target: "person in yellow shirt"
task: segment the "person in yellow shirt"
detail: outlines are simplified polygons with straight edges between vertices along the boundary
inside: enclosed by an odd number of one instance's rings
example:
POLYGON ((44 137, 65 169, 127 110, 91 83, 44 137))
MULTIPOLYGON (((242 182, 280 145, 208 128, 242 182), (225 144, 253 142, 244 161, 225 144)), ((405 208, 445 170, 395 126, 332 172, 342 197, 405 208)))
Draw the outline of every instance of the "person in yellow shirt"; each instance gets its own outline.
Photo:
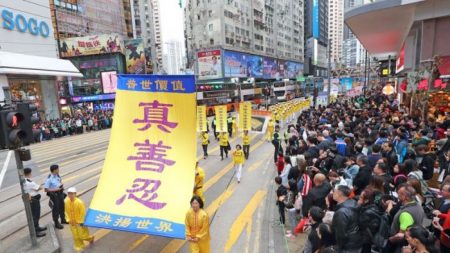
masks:
POLYGON ((243 150, 245 157, 245 158, 247 161, 249 157, 250 145, 250 137, 248 133, 248 130, 244 130, 242 139, 243 143, 243 150))
POLYGON ((204 170, 197 165, 199 165, 198 161, 196 164, 195 173, 195 182, 193 194, 200 197, 205 204, 205 199, 203 190, 205 174, 204 170))
POLYGON ((80 252, 84 250, 85 246, 84 241, 88 241, 91 245, 94 241, 94 237, 89 234, 88 228, 83 225, 85 217, 85 206, 82 200, 79 199, 76 194, 77 190, 73 187, 68 189, 68 197, 64 200, 65 210, 65 216, 66 220, 70 225, 70 229, 72 233, 74 241, 74 248, 76 252, 80 252))
POLYGON ((185 228, 186 238, 189 242, 190 253, 210 253, 210 244, 209 221, 209 217, 207 213, 203 209, 204 204, 202 200, 199 196, 193 196, 190 202, 191 206, 189 210, 186 215, 185 222, 185 228))
POLYGON ((239 183, 240 183, 242 170, 242 167, 245 161, 245 156, 241 146, 240 144, 236 145, 236 149, 233 153, 233 158, 234 166, 236 171, 236 175, 238 182, 239 183))
POLYGON ((226 156, 227 159, 228 157, 229 146, 229 142, 228 133, 226 132, 221 132, 219 136, 220 151, 221 159, 222 161, 224 158, 224 153, 226 156))
POLYGON ((208 156, 208 146, 210 142, 209 140, 209 136, 207 132, 205 131, 206 132, 202 132, 201 137, 203 151, 204 155, 204 159, 206 159, 208 156))
POLYGON ((266 138, 267 136, 267 141, 272 141, 273 134, 274 132, 275 124, 272 118, 269 121, 267 129, 266 138))
POLYGON ((233 117, 232 120, 232 130, 233 134, 237 134, 237 122, 235 117, 233 117))

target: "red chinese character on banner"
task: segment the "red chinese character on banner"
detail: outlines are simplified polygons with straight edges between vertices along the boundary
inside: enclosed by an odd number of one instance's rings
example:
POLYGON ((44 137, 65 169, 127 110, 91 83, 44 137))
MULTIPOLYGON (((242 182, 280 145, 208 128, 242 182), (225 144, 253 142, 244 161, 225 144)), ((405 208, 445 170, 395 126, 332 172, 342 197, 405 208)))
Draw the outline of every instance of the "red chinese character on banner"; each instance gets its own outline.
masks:
POLYGON ((120 205, 127 199, 131 199, 145 206, 150 209, 157 210, 161 209, 165 207, 167 203, 157 202, 153 202, 158 196, 156 190, 161 186, 161 181, 157 180, 137 178, 134 181, 131 189, 127 189, 125 194, 120 198, 116 201, 116 205, 120 205))
POLYGON ((91 42, 86 42, 86 46, 89 48, 92 48, 93 47, 93 43, 91 42))
POLYGON ((159 141, 158 144, 151 144, 148 139, 143 143, 135 143, 134 146, 138 148, 137 156, 130 156, 126 159, 136 161, 136 170, 153 171, 161 173, 164 169, 165 165, 170 166, 174 165, 176 161, 165 159, 167 150, 172 149, 170 146, 165 146, 162 141, 159 141))
POLYGON ((100 45, 100 41, 96 40, 94 40, 93 43, 94 46, 99 46, 100 45))
POLYGON ((78 41, 78 47, 85 47, 86 45, 85 46, 85 42, 82 41, 78 41))
POLYGON ((143 119, 134 119, 132 123, 138 124, 136 123, 141 123, 146 124, 142 128, 137 129, 142 131, 146 130, 150 128, 152 123, 157 125, 159 129, 167 133, 171 133, 167 128, 175 128, 179 123, 169 122, 168 119, 169 112, 169 108, 174 106, 171 104, 161 104, 159 101, 155 100, 151 103, 147 103, 141 102, 139 104, 140 107, 144 107, 144 115, 143 119))

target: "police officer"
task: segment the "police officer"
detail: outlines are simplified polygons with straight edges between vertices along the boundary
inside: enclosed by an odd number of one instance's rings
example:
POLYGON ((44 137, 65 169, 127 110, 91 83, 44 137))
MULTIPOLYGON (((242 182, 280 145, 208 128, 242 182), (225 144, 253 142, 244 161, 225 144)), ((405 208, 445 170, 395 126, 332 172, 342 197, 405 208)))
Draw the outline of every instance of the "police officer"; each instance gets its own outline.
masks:
POLYGON ((47 228, 39 226, 39 222, 41 210, 40 202, 41 196, 38 192, 43 189, 41 186, 32 181, 31 176, 32 178, 31 172, 33 171, 29 168, 25 168, 24 171, 25 182, 24 183, 24 190, 26 194, 28 194, 30 201, 32 215, 35 231, 36 229, 36 236, 38 237, 42 237, 46 235, 46 233, 43 233, 47 228))
POLYGON ((52 209, 52 215, 56 229, 63 229, 63 226, 60 224, 68 224, 65 219, 64 206, 64 190, 60 175, 59 174, 59 166, 55 164, 50 166, 50 170, 51 174, 48 177, 44 185, 45 191, 49 197, 52 209), (61 218, 61 223, 59 222, 59 218, 61 218))
POLYGON ((277 124, 275 127, 275 131, 273 135, 272 141, 272 145, 273 143, 275 149, 274 152, 274 162, 277 163, 278 156, 280 152, 283 153, 283 150, 281 141, 281 137, 279 132, 280 130, 280 128, 277 124))
POLYGON ((211 126, 213 130, 215 139, 218 141, 219 140, 218 137, 218 132, 216 130, 217 125, 216 127, 216 120, 214 116, 213 122, 212 120, 211 126))
POLYGON ((232 138, 233 128, 233 118, 231 117, 231 113, 228 114, 227 123, 228 133, 230 138, 232 138))

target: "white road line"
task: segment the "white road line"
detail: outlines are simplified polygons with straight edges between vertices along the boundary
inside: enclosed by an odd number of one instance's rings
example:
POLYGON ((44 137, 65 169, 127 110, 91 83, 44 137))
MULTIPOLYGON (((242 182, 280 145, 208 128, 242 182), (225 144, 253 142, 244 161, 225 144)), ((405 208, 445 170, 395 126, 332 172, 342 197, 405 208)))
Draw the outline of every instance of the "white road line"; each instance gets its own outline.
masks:
POLYGON ((13 151, 8 151, 8 153, 5 161, 3 165, 2 171, 0 173, 0 188, 1 190, 1 186, 5 175, 8 167, 12 152, 13 151))

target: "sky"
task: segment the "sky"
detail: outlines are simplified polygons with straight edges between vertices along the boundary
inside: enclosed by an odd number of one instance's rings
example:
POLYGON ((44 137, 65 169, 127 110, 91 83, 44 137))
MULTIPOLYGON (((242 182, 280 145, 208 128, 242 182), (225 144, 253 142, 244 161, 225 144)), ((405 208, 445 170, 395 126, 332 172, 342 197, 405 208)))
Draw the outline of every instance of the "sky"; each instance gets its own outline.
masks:
POLYGON ((179 0, 159 0, 161 12, 161 23, 162 35, 163 43, 170 40, 174 40, 179 41, 184 45, 184 34, 183 9, 179 5, 179 0))

